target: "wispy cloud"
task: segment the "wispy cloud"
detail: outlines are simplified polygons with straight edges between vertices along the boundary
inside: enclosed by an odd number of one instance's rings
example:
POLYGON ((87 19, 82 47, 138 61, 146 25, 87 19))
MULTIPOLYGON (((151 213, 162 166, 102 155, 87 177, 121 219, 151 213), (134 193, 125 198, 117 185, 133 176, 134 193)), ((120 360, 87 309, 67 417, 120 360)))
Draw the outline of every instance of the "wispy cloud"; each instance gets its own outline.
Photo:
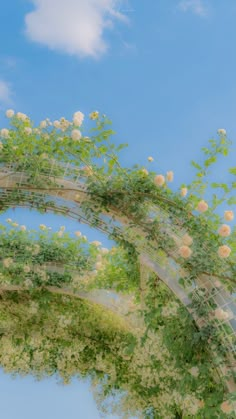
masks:
POLYGON ((187 12, 189 11, 197 15, 204 17, 207 15, 207 8, 205 4, 202 0, 181 0, 179 4, 179 9, 183 11, 183 12, 187 12))
POLYGON ((0 104, 2 105, 6 105, 11 103, 12 101, 12 92, 10 84, 5 81, 1 79, 0 80, 0 104))
POLYGON ((121 10, 121 6, 124 0, 29 0, 35 5, 35 10, 27 14, 25 18, 27 36, 32 40, 48 47, 53 50, 57 50, 72 55, 76 55, 80 57, 98 57, 106 52, 108 45, 104 37, 104 33, 106 29, 113 29, 115 21, 127 21, 127 17, 121 10))

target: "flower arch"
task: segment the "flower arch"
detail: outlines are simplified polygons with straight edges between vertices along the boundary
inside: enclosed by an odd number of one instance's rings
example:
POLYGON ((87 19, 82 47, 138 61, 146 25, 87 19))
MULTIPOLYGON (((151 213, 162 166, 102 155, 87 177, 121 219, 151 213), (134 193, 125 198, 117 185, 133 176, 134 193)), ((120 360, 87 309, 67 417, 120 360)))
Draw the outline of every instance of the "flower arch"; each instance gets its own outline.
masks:
MULTIPOLYGON (((148 172, 144 167, 124 168, 119 164, 118 153, 124 146, 116 146, 109 141, 113 131, 107 127, 110 123, 105 116, 100 117, 97 111, 89 116, 97 125, 91 129, 90 137, 84 136, 82 128, 83 116, 81 112, 75 113, 72 123, 63 118, 53 123, 46 119, 36 128, 26 115, 9 110, 6 115, 11 119, 12 129, 2 129, 0 183, 1 210, 17 206, 35 208, 43 213, 49 211, 66 215, 103 231, 119 245, 118 250, 108 257, 104 268, 102 263, 103 257, 93 245, 86 256, 80 247, 79 255, 85 274, 83 279, 75 273, 80 266, 73 257, 77 244, 67 236, 62 251, 69 247, 71 254, 67 252, 61 264, 56 263, 58 248, 52 255, 48 264, 43 256, 38 261, 34 254, 27 273, 21 265, 11 275, 12 255, 6 244, 11 238, 3 234, 3 249, 8 249, 10 256, 3 258, 3 284, 2 291, 6 299, 21 294, 27 300, 28 293, 42 292, 55 298, 71 298, 77 295, 83 308, 89 305, 94 319, 99 315, 94 313, 97 309, 102 317, 108 310, 113 320, 109 325, 109 333, 122 334, 124 353, 119 362, 126 368, 132 357, 135 368, 128 371, 132 377, 138 364, 143 365, 139 354, 144 352, 144 365, 148 356, 150 365, 143 369, 141 386, 137 389, 138 373, 133 380, 119 378, 116 384, 118 370, 111 371, 111 359, 103 365, 100 379, 104 382, 102 402, 104 407, 104 394, 117 388, 129 393, 129 398, 121 397, 125 413, 129 412, 135 398, 136 414, 141 411, 141 417, 156 418, 159 409, 165 417, 192 415, 233 414, 235 397, 236 311, 234 293, 236 280, 235 271, 236 234, 225 221, 233 221, 233 211, 227 209, 224 214, 225 222, 215 211, 216 207, 226 201, 228 206, 235 204, 235 181, 228 184, 212 183, 212 187, 223 191, 223 196, 212 195, 211 205, 202 197, 207 191, 206 175, 219 154, 227 155, 230 143, 224 130, 219 130, 219 140, 210 140, 210 148, 203 148, 206 158, 202 166, 193 161, 194 167, 198 170, 196 178, 190 185, 183 185, 177 193, 168 188, 174 174, 168 171, 166 175, 148 172), (163 374, 157 362, 165 361, 170 363, 173 374, 166 370, 167 382, 165 392, 159 382, 163 374), (105 289, 113 294, 121 291, 119 300, 111 304, 103 302, 105 289), (170 395, 181 376, 184 384, 172 399, 170 395), (176 339, 183 343, 189 333, 188 340, 191 350, 181 348, 176 339), (124 292, 132 294, 136 304, 125 297, 124 292), (159 360, 157 353, 161 345, 164 356, 159 360), (208 376, 209 384, 197 386, 197 382, 201 383, 208 376), (125 309, 119 313, 119 321, 115 319, 122 303, 125 309), (65 290, 65 278, 69 278, 70 288, 65 290), (141 394, 146 385, 148 389, 143 401, 141 394), (132 317, 125 317, 133 304, 132 317), (116 321, 121 322, 119 331, 115 332, 116 321), (147 380, 150 373, 154 376, 153 380, 147 380), (25 273, 30 277, 25 284, 25 273), (210 366, 206 366, 213 354, 210 366), (95 262, 97 255, 102 259, 95 262), (46 274, 47 282, 42 281, 46 274)), ((32 242, 28 247, 35 247, 34 238, 23 229, 14 235, 19 250, 22 237, 32 242)), ((49 234, 43 243, 45 248, 53 247, 54 238, 49 234)), ((60 321, 62 330, 69 326, 68 319, 61 313, 60 321)), ((68 372, 65 367, 62 375, 68 377, 76 372, 76 367, 68 372)), ((64 237, 64 229, 57 232, 57 240, 64 237)), ((9 348, 10 342, 3 339, 5 348, 9 348)), ((16 260, 21 252, 13 250, 16 260)), ((234 176, 236 172, 234 167, 229 172, 234 176)), ((94 380, 98 379, 99 373, 97 368, 94 380)), ((100 363, 107 357, 102 353, 100 363)), ((42 224, 41 230, 48 230, 42 224)), ((35 369, 29 364, 29 370, 35 369)))

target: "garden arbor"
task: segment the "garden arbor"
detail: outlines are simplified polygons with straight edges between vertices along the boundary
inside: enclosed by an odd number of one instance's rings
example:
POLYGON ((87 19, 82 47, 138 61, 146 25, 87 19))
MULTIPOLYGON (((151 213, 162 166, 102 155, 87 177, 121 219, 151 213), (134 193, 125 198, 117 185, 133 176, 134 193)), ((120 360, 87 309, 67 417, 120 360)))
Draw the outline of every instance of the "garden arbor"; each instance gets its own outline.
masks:
MULTIPOLYGON (((115 395, 115 405, 122 405, 124 415, 136 414, 146 418, 171 417, 234 417, 236 336, 236 307, 234 295, 236 276, 236 234, 215 212, 216 207, 224 202, 235 205, 235 183, 233 179, 230 185, 213 183, 212 187, 224 191, 224 196, 214 194, 211 202, 203 200, 203 195, 209 193, 205 179, 211 166, 220 154, 226 155, 230 144, 224 130, 219 130, 219 141, 212 140, 209 148, 204 149, 206 158, 202 166, 194 163, 199 175, 187 188, 184 184, 178 194, 170 190, 169 184, 173 179, 173 173, 157 174, 139 166, 129 169, 121 167, 117 154, 122 146, 115 147, 110 141, 112 130, 107 128, 109 121, 95 112, 90 115, 96 126, 92 128, 90 138, 82 134, 83 115, 77 111, 72 122, 62 119, 53 123, 46 119, 36 128, 26 115, 7 111, 14 129, 2 129, 0 187, 2 212, 11 207, 35 208, 41 212, 55 212, 88 224, 105 233, 117 243, 118 247, 108 250, 100 247, 99 243, 88 244, 78 231, 76 239, 71 239, 63 229, 53 234, 42 224, 40 234, 29 232, 8 220, 14 229, 10 232, 2 226, 2 265, 1 282, 2 304, 7 315, 2 315, 2 358, 1 362, 5 369, 14 372, 31 372, 40 375, 58 372, 66 380, 76 374, 91 376, 99 391, 99 403, 106 408, 106 396, 115 395), (23 324, 17 342, 12 336, 19 321, 23 324), (22 366, 15 353, 20 348, 26 359, 22 366), (44 343, 48 349, 48 357, 44 355, 44 343), (7 357, 10 348, 14 362, 7 357)), ((233 221, 233 211, 227 209, 224 216, 227 221, 233 221)), ((236 169, 231 167, 230 172, 234 177, 236 169)))

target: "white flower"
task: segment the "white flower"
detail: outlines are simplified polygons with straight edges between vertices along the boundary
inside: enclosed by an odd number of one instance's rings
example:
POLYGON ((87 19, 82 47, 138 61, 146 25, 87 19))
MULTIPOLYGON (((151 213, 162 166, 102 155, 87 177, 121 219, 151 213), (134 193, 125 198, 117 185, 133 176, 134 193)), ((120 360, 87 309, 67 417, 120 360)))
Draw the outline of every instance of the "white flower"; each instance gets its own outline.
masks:
POLYGON ((149 155, 148 160, 149 162, 153 162, 154 160, 154 158, 150 156, 149 155))
POLYGON ((104 254, 108 254, 109 253, 109 249, 105 248, 101 248, 101 253, 104 254))
POLYGON ((95 265, 96 270, 98 270, 102 268, 102 262, 100 262, 98 261, 95 265))
POLYGON ((185 187, 181 188, 181 190, 180 194, 183 198, 184 197, 187 195, 188 191, 189 190, 185 187))
POLYGON ((146 176, 149 174, 148 170, 144 168, 140 170, 142 171, 141 172, 146 176))
POLYGON ((226 135, 226 130, 224 129, 218 129, 218 131, 217 131, 219 135, 227 136, 226 135))
POLYGON ((34 247, 32 254, 34 255, 38 255, 40 252, 40 246, 37 244, 35 244, 34 247))
POLYGON ((79 237, 83 234, 79 231, 76 231, 74 234, 78 237, 79 237))
POLYGON ((25 287, 29 288, 32 287, 33 283, 28 277, 24 282, 25 287))
POLYGON ((78 141, 80 140, 82 136, 81 132, 77 129, 74 129, 73 131, 72 129, 71 136, 74 141, 78 141))
POLYGON ((39 126, 40 126, 41 129, 43 129, 47 127, 47 120, 42 120, 44 121, 41 121, 39 126))
POLYGON ((102 243, 98 241, 93 241, 90 243, 96 246, 98 246, 102 245, 102 243))
POLYGON ((12 264, 13 263, 13 259, 9 257, 10 258, 7 258, 3 259, 3 265, 5 268, 9 268, 12 264))
POLYGON ((1 129, 1 133, 0 131, 2 137, 4 138, 8 138, 9 136, 9 130, 5 128, 1 129))
POLYGON ((32 134, 32 128, 30 127, 25 127, 24 130, 24 132, 28 135, 32 134))
POLYGON ((10 109, 9 108, 6 112, 6 117, 8 118, 12 118, 13 117, 15 113, 14 110, 10 109))
POLYGON ((23 271, 26 273, 29 273, 31 270, 30 266, 26 265, 23 267, 23 271))
POLYGON ((46 225, 42 224, 39 225, 41 226, 39 226, 42 231, 43 229, 43 231, 47 229, 46 225))
POLYGON ((89 114, 89 116, 91 120, 95 120, 98 119, 99 115, 99 112, 97 111, 93 111, 93 112, 89 114))
POLYGON ((36 314, 39 308, 39 304, 37 302, 33 301, 33 303, 32 301, 29 308, 29 312, 32 314, 36 314))
POLYGON ((70 122, 63 117, 60 119, 60 127, 63 132, 67 130, 66 129, 72 124, 70 122))
POLYGON ((13 222, 12 221, 12 219, 8 218, 6 221, 9 223, 13 222))
POLYGON ((230 221, 232 221, 234 218, 234 214, 232 210, 228 210, 224 212, 224 216, 225 220, 230 221))
POLYGON ((21 120, 24 121, 26 121, 28 118, 26 114, 19 112, 17 112, 16 117, 21 120))
POLYGON ((73 122, 75 126, 81 126, 83 122, 84 118, 84 114, 82 112, 78 111, 79 112, 75 112, 73 116, 73 122))
POLYGON ((214 311, 214 315, 217 320, 226 320, 230 317, 228 312, 223 310, 224 309, 218 308, 214 311))
POLYGON ((20 227, 21 231, 26 231, 26 226, 25 225, 21 225, 20 227))
POLYGON ((164 185, 165 181, 165 179, 163 175, 159 174, 160 175, 156 175, 154 179, 154 183, 158 186, 160 186, 164 185))
POLYGON ((18 227, 20 225, 18 223, 14 222, 12 224, 13 227, 18 227))
POLYGON ((168 182, 172 182, 174 178, 174 174, 173 171, 168 171, 170 172, 167 172, 166 178, 168 182))
POLYGON ((198 367, 192 367, 189 371, 192 376, 197 377, 198 377, 199 373, 199 371, 198 367))
POLYGON ((60 129, 61 125, 60 121, 56 120, 53 122, 53 124, 56 129, 60 129))
POLYGON ((66 228, 64 227, 66 226, 60 226, 60 230, 64 232, 66 228))

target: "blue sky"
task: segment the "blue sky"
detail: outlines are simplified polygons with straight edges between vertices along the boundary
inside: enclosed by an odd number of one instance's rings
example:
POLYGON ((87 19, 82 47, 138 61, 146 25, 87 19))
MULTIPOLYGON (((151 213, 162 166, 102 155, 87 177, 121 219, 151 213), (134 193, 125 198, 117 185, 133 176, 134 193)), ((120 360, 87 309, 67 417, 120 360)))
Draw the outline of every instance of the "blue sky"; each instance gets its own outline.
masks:
MULTIPOLYGON (((62 116, 70 118, 75 111, 80 110, 86 114, 94 110, 105 113, 113 120, 116 142, 129 142, 129 149, 123 150, 122 161, 127 166, 137 162, 148 166, 147 157, 152 155, 155 160, 151 167, 157 171, 173 170, 175 174, 173 188, 178 188, 181 183, 190 180, 194 171, 189 166, 190 159, 200 159, 200 149, 216 132, 218 128, 225 128, 234 143, 233 152, 227 163, 223 161, 217 172, 218 179, 226 178, 225 170, 228 164, 235 165, 236 145, 236 6, 235 0, 66 0, 13 0, 1 3, 0 50, 0 126, 5 128, 7 121, 4 116, 5 109, 10 108, 26 113, 38 122, 46 117, 57 119, 62 116)), ((53 413, 59 419, 67 417, 83 419, 99 417, 86 386, 76 383, 64 390, 53 380, 36 384, 30 379, 11 381, 10 377, 0 374, 0 385, 5 397, 2 412, 7 419, 28 419, 37 414, 41 418, 50 419, 53 413), (37 406, 37 413, 30 410, 32 406, 37 406), (78 409, 82 406, 88 407, 88 411, 78 409), (17 402, 20 407, 14 411, 17 402)), ((35 228, 42 220, 42 215, 17 210, 1 215, 1 221, 10 216, 20 222, 35 228)), ((78 229, 74 222, 55 217, 49 216, 42 221, 56 228, 61 225, 66 225, 68 230, 78 229)), ((100 238, 99 234, 82 228, 91 239, 100 238)))

